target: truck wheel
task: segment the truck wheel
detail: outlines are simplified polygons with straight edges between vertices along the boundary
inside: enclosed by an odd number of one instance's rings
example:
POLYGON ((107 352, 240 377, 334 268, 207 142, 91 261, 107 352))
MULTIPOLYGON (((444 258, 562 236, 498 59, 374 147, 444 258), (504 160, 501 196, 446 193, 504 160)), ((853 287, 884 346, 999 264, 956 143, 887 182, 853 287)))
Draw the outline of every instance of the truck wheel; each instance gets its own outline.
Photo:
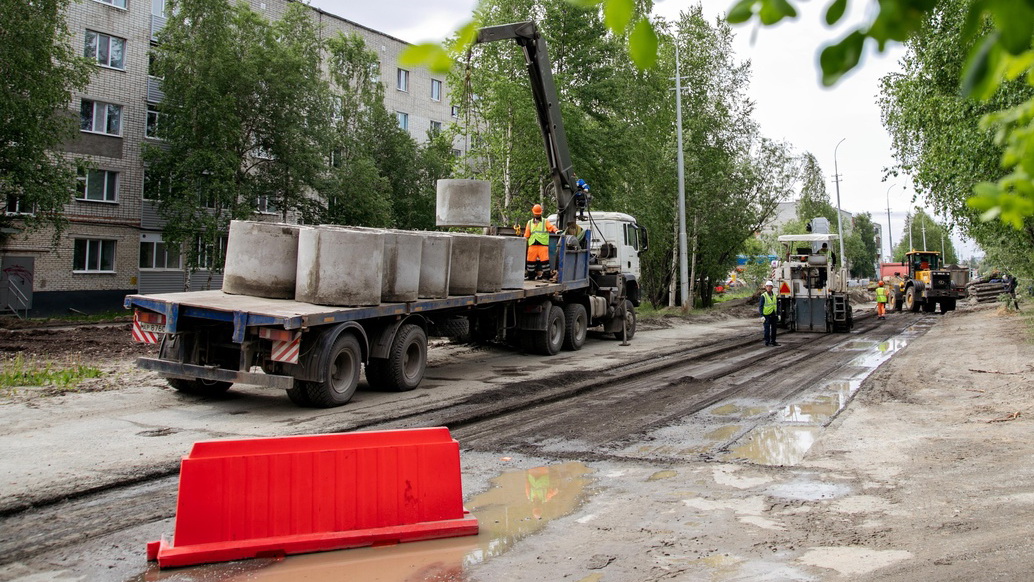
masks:
POLYGON ((534 352, 544 355, 554 355, 559 352, 564 341, 566 327, 565 322, 564 312, 559 306, 553 305, 548 313, 545 330, 537 331, 527 331, 523 333, 530 334, 531 344, 534 352))
POLYGON ((956 309, 956 299, 952 298, 944 299, 940 302, 940 310, 942 314, 956 309))
POLYGON ((899 291, 893 294, 893 307, 892 309, 896 312, 901 312, 903 305, 903 299, 899 291))
POLYGON ((918 312, 920 309, 920 304, 916 301, 915 287, 910 287, 906 290, 905 299, 905 306, 909 311, 914 312, 918 312))
POLYGON ((306 408, 313 407, 313 402, 309 399, 307 390, 301 382, 296 382, 296 386, 286 390, 288 398, 297 406, 306 408))
POLYGON ((178 378, 168 378, 167 381, 170 386, 176 390, 183 393, 207 397, 211 397, 218 396, 224 393, 231 387, 232 383, 228 382, 199 379, 189 380, 178 378))
POLYGON ((398 392, 410 391, 416 388, 421 381, 426 367, 427 357, 427 337, 423 329, 417 325, 405 324, 400 327, 395 336, 387 359, 372 359, 367 366, 367 378, 373 387, 398 392), (371 379, 371 368, 374 373, 371 379))
POLYGON ((932 313, 936 311, 937 307, 936 303, 928 299, 921 304, 923 312, 932 313))
POLYGON ((319 408, 329 408, 343 405, 351 399, 357 387, 362 357, 359 343, 353 334, 345 332, 337 338, 326 357, 327 367, 324 382, 304 382, 303 386, 312 405, 319 408))
POLYGON ((563 345, 564 349, 572 351, 576 351, 582 348, 586 339, 588 324, 586 311, 583 305, 575 303, 571 303, 564 306, 565 334, 563 345))
POLYGON ((385 372, 388 360, 385 358, 370 358, 365 365, 365 376, 369 385, 373 389, 380 389, 385 383, 385 372))
MULTIPOLYGON (((626 299, 624 312, 625 324, 627 331, 627 339, 630 340, 635 336, 637 319, 632 302, 626 299)), ((615 338, 619 340, 626 339, 621 330, 614 333, 615 338)))

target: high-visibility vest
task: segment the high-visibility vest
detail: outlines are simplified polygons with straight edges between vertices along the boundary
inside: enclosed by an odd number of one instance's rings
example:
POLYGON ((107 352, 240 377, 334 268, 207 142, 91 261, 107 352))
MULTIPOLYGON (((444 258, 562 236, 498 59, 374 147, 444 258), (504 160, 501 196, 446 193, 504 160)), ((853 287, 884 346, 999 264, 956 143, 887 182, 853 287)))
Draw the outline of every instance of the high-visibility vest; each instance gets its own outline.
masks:
POLYGON ((877 303, 886 303, 888 300, 887 291, 885 287, 877 287, 875 291, 876 299, 877 303))
POLYGON ((763 315, 770 315, 775 313, 777 305, 776 297, 772 294, 766 292, 761 295, 764 299, 763 315))
POLYGON ((542 245, 549 245, 549 233, 546 227, 546 220, 544 219, 537 223, 533 220, 529 221, 527 229, 530 233, 528 244, 531 245, 537 244, 542 245))

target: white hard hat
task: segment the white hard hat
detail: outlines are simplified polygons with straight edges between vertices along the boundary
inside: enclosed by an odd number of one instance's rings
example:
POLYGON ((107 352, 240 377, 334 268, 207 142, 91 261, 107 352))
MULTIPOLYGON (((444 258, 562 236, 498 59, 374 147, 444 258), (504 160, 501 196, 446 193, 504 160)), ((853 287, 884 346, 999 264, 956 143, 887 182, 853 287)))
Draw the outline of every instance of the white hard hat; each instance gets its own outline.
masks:
POLYGON ((773 282, 770 280, 765 282, 765 286, 773 286, 773 282))

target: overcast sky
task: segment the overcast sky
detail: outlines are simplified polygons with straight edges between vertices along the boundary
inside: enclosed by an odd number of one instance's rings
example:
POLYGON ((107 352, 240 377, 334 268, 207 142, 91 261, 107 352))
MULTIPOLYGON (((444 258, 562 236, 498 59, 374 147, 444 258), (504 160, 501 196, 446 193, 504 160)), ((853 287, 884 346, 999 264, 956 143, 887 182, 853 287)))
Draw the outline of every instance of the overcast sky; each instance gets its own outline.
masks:
MULTIPOLYGON (((844 78, 834 89, 822 89, 817 68, 818 47, 825 41, 841 37, 842 30, 829 30, 821 19, 827 2, 796 2, 802 14, 795 21, 755 31, 749 26, 736 26, 734 48, 739 59, 752 61, 751 97, 756 103, 755 117, 767 137, 787 141, 799 152, 810 151, 817 159, 827 177, 827 188, 836 206, 835 165, 840 172, 840 207, 852 213, 869 212, 884 228, 884 252, 888 249, 887 230, 888 191, 891 214, 891 240, 896 244, 902 239, 905 213, 913 209, 911 180, 903 176, 884 179, 885 169, 893 165, 888 134, 883 130, 876 98, 881 77, 898 68, 897 61, 904 52, 899 48, 880 56, 869 50, 861 69, 844 78)), ((370 3, 353 0, 309 0, 313 6, 409 42, 440 41, 468 20, 477 0, 382 0, 370 3)), ((693 0, 655 0, 655 14, 673 21, 693 0)), ((712 20, 726 11, 734 0, 701 0, 705 12, 712 20)), ((973 244, 955 235, 955 245, 963 259, 975 253, 973 244)), ((849 3, 857 11, 848 15, 848 22, 858 22, 869 3, 849 3)), ((940 241, 927 241, 931 250, 940 250, 940 241)), ((921 246, 921 233, 913 233, 917 247, 921 246)))

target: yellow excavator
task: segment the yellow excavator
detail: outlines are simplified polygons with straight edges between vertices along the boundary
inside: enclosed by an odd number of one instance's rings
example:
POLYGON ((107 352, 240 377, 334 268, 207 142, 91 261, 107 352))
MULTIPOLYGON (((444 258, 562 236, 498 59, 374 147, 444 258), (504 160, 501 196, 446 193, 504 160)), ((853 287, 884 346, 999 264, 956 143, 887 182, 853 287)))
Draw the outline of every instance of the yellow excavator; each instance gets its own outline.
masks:
POLYGON ((939 305, 941 313, 954 310, 959 299, 963 299, 967 297, 966 283, 964 279, 968 278, 968 271, 945 268, 939 252, 913 250, 905 254, 905 263, 908 271, 903 278, 891 282, 893 310, 897 311, 906 310, 917 312, 921 309, 926 312, 934 312, 939 305))

